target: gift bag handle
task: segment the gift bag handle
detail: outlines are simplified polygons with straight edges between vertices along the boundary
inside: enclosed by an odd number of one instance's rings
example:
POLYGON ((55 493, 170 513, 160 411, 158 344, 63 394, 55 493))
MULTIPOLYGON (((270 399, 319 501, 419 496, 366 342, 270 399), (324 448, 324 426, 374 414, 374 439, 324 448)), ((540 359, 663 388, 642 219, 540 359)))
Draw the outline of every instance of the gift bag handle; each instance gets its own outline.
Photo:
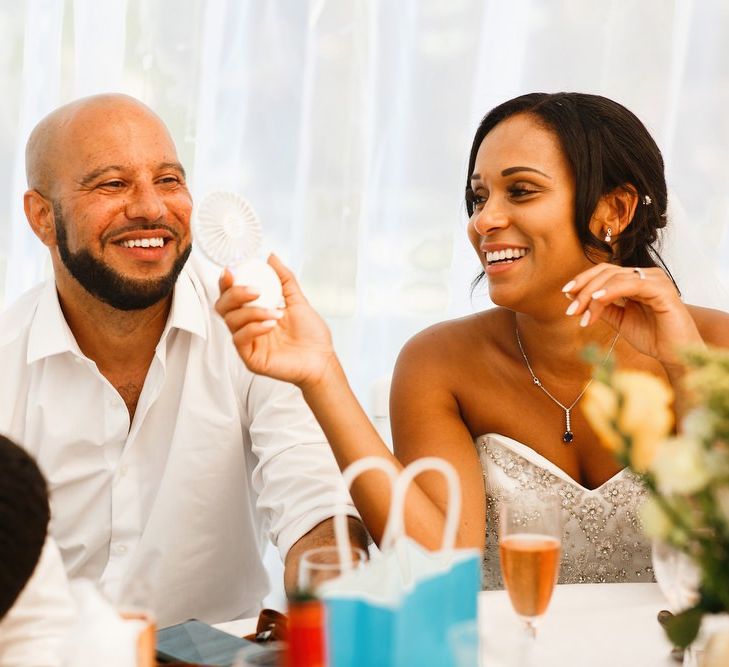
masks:
POLYGON ((441 473, 445 478, 448 490, 448 498, 441 551, 449 551, 454 548, 461 510, 462 499, 460 481, 453 465, 440 457, 423 457, 412 462, 401 472, 395 484, 388 522, 389 531, 383 536, 382 545, 383 550, 392 546, 396 539, 405 534, 404 519, 404 508, 407 491, 412 481, 420 474, 426 471, 436 471, 441 473))
MULTIPOLYGON (((348 466, 342 473, 346 487, 349 491, 354 480, 364 472, 372 470, 380 470, 386 474, 390 483, 393 495, 398 477, 398 472, 394 464, 389 460, 379 456, 367 456, 356 461, 348 466)), ((338 506, 334 518, 335 538, 340 562, 342 566, 342 571, 346 572, 352 569, 352 551, 347 524, 347 518, 344 506, 338 506)), ((391 533, 393 532, 395 521, 392 506, 384 529, 382 543, 392 541, 391 533)))

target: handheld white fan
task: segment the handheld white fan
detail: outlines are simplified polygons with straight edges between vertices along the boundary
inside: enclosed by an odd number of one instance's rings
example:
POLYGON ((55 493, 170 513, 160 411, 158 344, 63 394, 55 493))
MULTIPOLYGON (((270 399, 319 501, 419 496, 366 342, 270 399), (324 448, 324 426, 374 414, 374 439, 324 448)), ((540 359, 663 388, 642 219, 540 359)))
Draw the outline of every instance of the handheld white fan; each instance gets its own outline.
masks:
POLYGON ((196 215, 196 241, 206 256, 216 264, 229 267, 234 277, 234 283, 254 288, 260 292, 260 297, 245 305, 269 308, 284 307, 281 284, 275 270, 260 257, 263 237, 260 220, 247 200, 234 193, 221 191, 207 194, 198 207, 196 215))

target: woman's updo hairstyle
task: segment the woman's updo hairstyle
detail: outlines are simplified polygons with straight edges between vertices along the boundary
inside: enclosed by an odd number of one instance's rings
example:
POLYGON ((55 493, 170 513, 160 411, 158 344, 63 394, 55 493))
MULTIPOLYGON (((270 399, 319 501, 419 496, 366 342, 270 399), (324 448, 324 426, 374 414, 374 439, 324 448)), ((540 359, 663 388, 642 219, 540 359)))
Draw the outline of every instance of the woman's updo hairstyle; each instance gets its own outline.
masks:
MULTIPOLYGON (((658 238, 658 230, 666 225, 667 192, 662 155, 657 145, 641 121, 630 111, 619 103, 598 95, 562 92, 553 94, 533 93, 519 96, 492 109, 481 121, 473 142, 469 162, 466 189, 470 191, 470 178, 473 173, 478 150, 485 136, 500 122, 516 114, 528 113, 556 134, 572 171, 575 181, 574 222, 578 236, 587 256, 594 260, 596 251, 608 254, 611 262, 624 266, 652 267, 660 265, 666 268, 654 245, 658 238), (638 193, 638 203, 632 222, 621 231, 614 248, 591 232, 589 224, 600 197, 618 188, 632 185, 638 193)), ((473 214, 473 205, 468 196, 466 203, 469 216, 473 214)))

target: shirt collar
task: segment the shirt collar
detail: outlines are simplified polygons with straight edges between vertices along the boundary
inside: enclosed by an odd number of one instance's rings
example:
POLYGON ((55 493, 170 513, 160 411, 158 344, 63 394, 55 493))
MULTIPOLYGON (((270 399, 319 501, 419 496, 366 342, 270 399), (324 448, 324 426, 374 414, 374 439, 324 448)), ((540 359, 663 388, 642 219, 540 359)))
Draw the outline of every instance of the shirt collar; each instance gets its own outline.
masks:
POLYGON ((202 338, 207 339, 207 331, 204 304, 205 300, 202 286, 194 280, 192 274, 184 268, 177 281, 173 295, 172 305, 165 329, 161 337, 161 342, 165 339, 169 331, 175 328, 185 330, 202 338))
MULTIPOLYGON (((66 321, 61 309, 54 280, 50 278, 44 286, 30 327, 27 357, 28 364, 53 355, 69 352, 80 357, 84 357, 66 321)), ((206 321, 203 304, 202 286, 194 284, 192 276, 183 269, 174 288, 172 305, 161 341, 165 340, 170 330, 176 328, 188 331, 204 339, 207 338, 206 321)))
POLYGON ((64 352, 70 352, 79 356, 83 356, 73 335, 63 315, 58 298, 54 279, 50 279, 44 284, 30 329, 27 353, 27 362, 32 363, 40 359, 64 352))

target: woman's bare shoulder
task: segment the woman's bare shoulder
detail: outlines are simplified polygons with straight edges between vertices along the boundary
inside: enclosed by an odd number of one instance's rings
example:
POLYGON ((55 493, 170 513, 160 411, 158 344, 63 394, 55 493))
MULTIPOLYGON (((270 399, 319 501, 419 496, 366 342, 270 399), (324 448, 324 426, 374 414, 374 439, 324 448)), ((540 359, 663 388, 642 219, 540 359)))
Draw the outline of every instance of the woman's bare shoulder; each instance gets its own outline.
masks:
POLYGON ((729 313, 715 309, 690 305, 686 305, 702 337, 707 344, 719 347, 725 347, 729 348, 729 313))
POLYGON ((419 351, 428 351, 434 347, 460 347, 465 343, 475 339, 482 341, 498 334, 503 329, 505 317, 511 312, 502 308, 494 308, 470 315, 437 323, 430 326, 416 334, 407 341, 403 349, 415 353, 419 351))
POLYGON ((398 357, 398 366, 414 364, 419 365, 425 364, 431 369, 440 366, 448 367, 455 362, 471 359, 476 351, 490 345, 497 344, 504 336, 504 332, 509 330, 513 317, 512 312, 502 308, 494 308, 471 315, 434 324, 419 332, 406 342, 398 357))

